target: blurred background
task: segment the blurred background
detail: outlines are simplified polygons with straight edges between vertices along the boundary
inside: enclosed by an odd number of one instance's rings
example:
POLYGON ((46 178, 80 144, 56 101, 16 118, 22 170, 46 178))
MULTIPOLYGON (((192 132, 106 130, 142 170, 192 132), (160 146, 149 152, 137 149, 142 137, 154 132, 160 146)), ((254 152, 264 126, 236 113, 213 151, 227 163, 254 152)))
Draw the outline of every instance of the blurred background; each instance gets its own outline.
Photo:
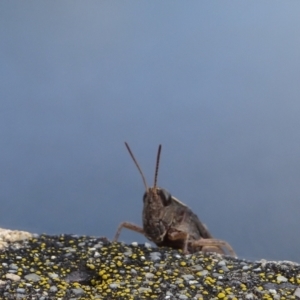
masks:
MULTIPOLYGON (((240 256, 249 259, 267 259, 300 261, 299 216, 300 196, 300 41, 299 2, 237 2, 193 1, 137 2, 109 1, 19 2, 1 1, 0 9, 0 227, 52 234, 69 233, 113 237, 120 222, 130 221, 141 225, 143 186, 141 178, 124 145, 127 141, 141 166, 149 184, 153 184, 156 153, 159 143, 163 144, 158 183, 191 208, 208 227, 214 236, 228 241, 240 256)), ((124 229, 120 239, 126 243, 147 241, 142 235, 124 229)))

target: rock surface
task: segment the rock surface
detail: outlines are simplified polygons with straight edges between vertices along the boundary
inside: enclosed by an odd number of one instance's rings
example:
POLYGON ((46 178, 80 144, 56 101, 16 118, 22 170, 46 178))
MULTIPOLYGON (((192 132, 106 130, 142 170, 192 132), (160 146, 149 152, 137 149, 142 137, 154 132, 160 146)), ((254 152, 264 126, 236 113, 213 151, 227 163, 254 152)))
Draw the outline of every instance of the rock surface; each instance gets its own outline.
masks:
POLYGON ((40 235, 35 235, 21 231, 2 230, 1 239, 5 243, 0 252, 0 299, 41 299, 45 300, 58 299, 197 299, 300 299, 300 265, 288 261, 274 262, 265 260, 252 262, 212 253, 197 253, 190 255, 184 255, 179 251, 168 248, 152 248, 148 243, 141 245, 134 243, 130 245, 109 242, 106 238, 70 235, 63 234, 58 236, 40 235))

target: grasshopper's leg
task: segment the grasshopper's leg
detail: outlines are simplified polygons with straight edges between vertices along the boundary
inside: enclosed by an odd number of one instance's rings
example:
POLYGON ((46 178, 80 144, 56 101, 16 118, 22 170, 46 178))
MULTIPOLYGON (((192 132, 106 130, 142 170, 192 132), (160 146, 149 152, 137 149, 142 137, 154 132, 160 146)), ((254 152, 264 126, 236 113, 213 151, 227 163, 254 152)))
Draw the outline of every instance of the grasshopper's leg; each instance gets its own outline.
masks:
MULTIPOLYGON (((203 247, 202 251, 204 250, 205 252, 205 248, 209 249, 210 248, 215 248, 222 249, 223 247, 229 252, 231 256, 236 257, 236 254, 231 246, 225 241, 217 239, 209 238, 207 239, 200 239, 196 241, 191 242, 192 247, 202 246, 203 247)), ((223 253, 225 254, 224 250, 223 253)), ((218 252, 217 250, 216 252, 218 252)))
POLYGON ((142 234, 145 235, 143 228, 135 224, 128 222, 122 222, 119 226, 116 233, 114 238, 113 241, 117 241, 121 232, 121 231, 123 228, 127 228, 128 229, 142 234))
POLYGON ((185 232, 179 231, 173 231, 175 232, 170 232, 168 233, 168 237, 169 239, 174 241, 175 240, 184 240, 183 250, 184 254, 188 254, 188 244, 189 234, 185 232))

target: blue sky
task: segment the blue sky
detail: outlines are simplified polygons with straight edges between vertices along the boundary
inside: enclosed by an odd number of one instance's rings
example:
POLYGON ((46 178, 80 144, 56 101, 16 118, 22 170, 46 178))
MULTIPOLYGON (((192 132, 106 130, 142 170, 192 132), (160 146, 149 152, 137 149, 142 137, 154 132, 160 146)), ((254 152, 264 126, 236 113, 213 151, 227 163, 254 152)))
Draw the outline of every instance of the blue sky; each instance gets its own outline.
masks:
MULTIPOLYGON (((149 186, 153 181, 157 144, 163 144, 158 183, 190 207, 208 227, 214 236, 229 241, 240 256, 251 259, 282 259, 300 261, 299 251, 300 165, 300 50, 299 2, 228 2, 192 1, 187 4, 179 1, 151 2, 92 1, 36 2, 17 2, 2 1, 0 5, 0 141, 0 196, 1 202, 0 227, 55 234, 64 233, 88 234, 112 238, 119 223, 126 220, 141 224, 143 183, 124 145, 124 140, 129 143, 146 176, 149 186)), ((123 231, 121 238, 125 242, 146 241, 139 234, 123 231)))

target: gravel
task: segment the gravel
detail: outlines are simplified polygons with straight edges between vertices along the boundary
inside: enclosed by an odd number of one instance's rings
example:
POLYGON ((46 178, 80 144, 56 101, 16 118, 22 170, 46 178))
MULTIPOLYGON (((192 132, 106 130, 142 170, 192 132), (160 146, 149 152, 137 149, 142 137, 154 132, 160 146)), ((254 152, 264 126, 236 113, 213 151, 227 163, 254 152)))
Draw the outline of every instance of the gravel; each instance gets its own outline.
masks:
POLYGON ((44 235, 34 235, 26 233, 19 234, 20 239, 16 239, 17 234, 12 234, 10 230, 10 235, 14 239, 2 238, 2 248, 0 252, 0 299, 37 299, 41 300, 88 299, 225 299, 300 299, 300 265, 292 262, 284 261, 248 261, 212 253, 198 253, 186 255, 179 251, 168 248, 157 248, 135 243, 128 245, 120 243, 111 243, 105 238, 64 234, 56 236, 44 235))

